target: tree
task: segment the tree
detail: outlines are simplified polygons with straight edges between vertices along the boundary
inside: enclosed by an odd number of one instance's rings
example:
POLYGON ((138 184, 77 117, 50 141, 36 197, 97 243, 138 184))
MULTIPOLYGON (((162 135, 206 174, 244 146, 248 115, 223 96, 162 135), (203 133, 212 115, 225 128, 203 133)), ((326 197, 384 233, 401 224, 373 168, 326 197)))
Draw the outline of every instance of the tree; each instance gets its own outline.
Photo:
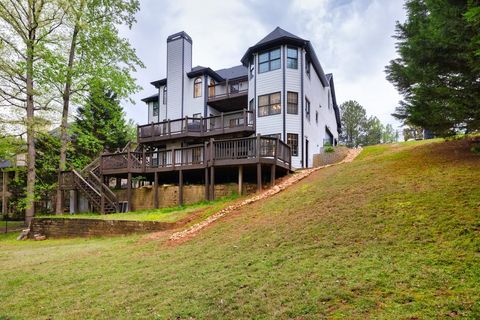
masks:
POLYGON ((373 145, 382 143, 382 134, 384 130, 383 126, 379 119, 375 116, 371 116, 364 122, 362 130, 363 132, 361 139, 362 145, 373 145))
POLYGON ((53 0, 1 0, 0 5, 0 106, 10 109, 17 108, 24 112, 21 120, 16 120, 15 124, 21 124, 26 128, 27 150, 26 222, 30 223, 34 213, 35 165, 35 156, 36 112, 47 109, 53 100, 46 97, 46 88, 42 84, 41 66, 45 58, 45 49, 52 40, 56 29, 61 25, 63 16, 56 6, 53 0))
POLYGON ((366 112, 364 108, 356 101, 349 100, 341 104, 340 108, 341 112, 341 117, 342 133, 341 137, 348 147, 358 147, 361 142, 362 129, 366 120, 366 112))
MULTIPOLYGON (((96 81, 107 87, 119 97, 124 98, 138 89, 130 73, 138 66, 143 66, 128 42, 118 36, 118 27, 125 24, 130 28, 135 21, 135 15, 139 8, 139 0, 112 0, 107 2, 100 0, 71 0, 64 3, 63 8, 66 17, 64 26, 67 51, 61 46, 52 51, 51 77, 62 96, 62 119, 60 129, 60 137, 59 180, 60 172, 66 169, 66 153, 68 146, 67 126, 71 99, 76 97, 75 101, 78 105, 84 102, 89 83, 96 81)), ((56 208, 57 213, 61 213, 62 207, 61 192, 58 188, 56 208)))
POLYGON ((392 82, 404 97, 393 115, 401 120, 442 135, 447 135, 458 130, 471 131, 480 129, 480 82, 477 77, 480 70, 479 39, 479 1, 427 0, 407 0, 406 4, 407 16, 405 23, 397 23, 395 37, 400 58, 391 61, 386 68, 387 79, 392 82))
POLYGON ((408 124, 404 127, 403 132, 404 140, 407 141, 412 139, 415 140, 419 139, 423 139, 423 129, 420 127, 412 125, 408 125, 408 124))
POLYGON ((391 124, 387 124, 384 128, 383 132, 382 133, 382 142, 385 143, 390 143, 397 142, 398 138, 398 132, 395 130, 394 130, 392 125, 391 124))
POLYGON ((132 129, 134 123, 125 121, 125 115, 117 97, 114 93, 101 87, 92 86, 90 92, 89 98, 85 105, 78 108, 78 114, 72 129, 74 143, 74 147, 77 153, 77 157, 74 161, 74 165, 78 168, 82 168, 101 153, 104 149, 113 150, 123 148, 130 141, 135 140, 135 135, 136 131, 132 129))

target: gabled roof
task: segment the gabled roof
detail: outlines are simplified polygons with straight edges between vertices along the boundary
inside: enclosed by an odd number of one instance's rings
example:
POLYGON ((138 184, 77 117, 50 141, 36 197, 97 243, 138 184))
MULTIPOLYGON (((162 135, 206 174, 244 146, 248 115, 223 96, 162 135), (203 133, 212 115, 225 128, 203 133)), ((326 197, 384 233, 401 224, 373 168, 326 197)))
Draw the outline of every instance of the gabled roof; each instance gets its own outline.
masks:
POLYGON ((248 68, 242 65, 238 65, 230 68, 226 68, 217 70, 215 72, 224 79, 234 79, 238 78, 245 77, 248 75, 248 68))
POLYGON ((305 48, 308 56, 324 87, 328 86, 328 82, 325 76, 325 74, 317 57, 313 47, 310 41, 303 39, 284 30, 277 26, 273 31, 261 40, 256 44, 248 49, 242 58, 241 61, 244 66, 248 66, 249 59, 253 53, 268 49, 275 46, 284 44, 288 44, 305 48))
POLYGON ((167 79, 165 78, 163 79, 162 79, 151 82, 151 84, 157 88, 159 88, 161 86, 166 85, 167 81, 167 79))
POLYGON ((146 103, 151 102, 158 101, 159 97, 159 94, 157 93, 155 94, 142 99, 140 100, 146 103))
POLYGON ((263 44, 267 44, 273 41, 275 41, 279 39, 288 39, 297 40, 301 42, 305 41, 305 40, 285 30, 284 30, 277 26, 274 30, 256 44, 255 46, 258 46, 263 44))
POLYGON ((208 75, 217 81, 221 81, 225 80, 214 71, 211 68, 207 67, 199 66, 195 66, 197 67, 193 67, 191 71, 187 73, 187 75, 190 79, 191 78, 199 76, 206 74, 208 75))

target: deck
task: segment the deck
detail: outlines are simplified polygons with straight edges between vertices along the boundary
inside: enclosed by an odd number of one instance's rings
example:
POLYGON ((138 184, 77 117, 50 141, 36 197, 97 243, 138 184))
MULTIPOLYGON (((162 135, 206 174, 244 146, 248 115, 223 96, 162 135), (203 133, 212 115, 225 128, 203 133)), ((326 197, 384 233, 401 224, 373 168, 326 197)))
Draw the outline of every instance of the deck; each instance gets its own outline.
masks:
POLYGON ((127 173, 148 173, 172 171, 201 169, 210 167, 229 166, 234 166, 252 164, 266 164, 278 166, 288 170, 291 170, 291 151, 289 146, 277 138, 257 136, 224 140, 216 140, 212 139, 204 144, 168 150, 135 152, 131 151, 114 153, 106 153, 101 156, 100 166, 102 175, 115 175, 127 173))
POLYGON ((250 135, 255 132, 255 116, 252 111, 245 110, 222 113, 216 116, 204 117, 186 117, 178 119, 165 121, 137 126, 137 135, 139 143, 147 143, 158 142, 189 137, 208 138, 228 134, 237 134, 250 135))

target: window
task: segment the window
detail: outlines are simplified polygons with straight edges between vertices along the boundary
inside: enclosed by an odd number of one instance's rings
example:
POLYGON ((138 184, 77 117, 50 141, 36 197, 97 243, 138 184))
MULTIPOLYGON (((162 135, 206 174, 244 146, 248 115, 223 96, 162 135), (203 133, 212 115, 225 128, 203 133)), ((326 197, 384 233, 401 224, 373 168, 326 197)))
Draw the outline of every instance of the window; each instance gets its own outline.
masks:
POLYGON ((153 108, 152 106, 153 112, 153 117, 158 117, 159 113, 159 103, 158 101, 154 101, 153 104, 153 108))
POLYGON ((258 115, 259 117, 271 115, 280 114, 281 112, 281 108, 280 101, 281 97, 280 92, 276 92, 278 93, 275 93, 264 95, 258 97, 258 115))
POLYGON ((308 58, 307 57, 305 67, 305 71, 308 77, 310 78, 310 59, 308 58))
POLYGON ((281 138, 281 134, 279 133, 275 133, 277 134, 271 134, 263 135, 263 136, 272 138, 276 138, 280 139, 281 138))
POLYGON ((199 77, 197 77, 194 81, 194 98, 201 97, 202 95, 202 79, 199 77))
POLYGON ((306 118, 309 119, 310 119, 310 102, 306 97, 305 100, 305 110, 306 118))
POLYGON ((262 73, 274 70, 280 69, 281 65, 281 57, 280 48, 276 49, 261 53, 259 56, 259 73, 262 73))
POLYGON ((294 156, 298 156, 298 134, 288 133, 287 136, 287 145, 289 145, 291 149, 291 155, 294 156))
POLYGON ((298 93, 296 92, 287 92, 287 113, 290 114, 298 114, 298 93))
POLYGON ((195 113, 194 115, 193 113, 193 118, 201 118, 201 113, 195 113))
POLYGON ((251 99, 249 102, 249 111, 253 111, 254 109, 254 99, 251 99))
POLYGON ((250 68, 249 66, 250 74, 250 79, 252 79, 254 75, 255 61, 254 63, 255 59, 254 61, 254 56, 252 56, 252 59, 251 57, 249 64, 250 62, 250 68))
POLYGON ((318 124, 319 116, 318 110, 317 112, 316 110, 315 119, 317 124, 318 124))
POLYGON ((215 95, 215 84, 216 86, 215 80, 211 79, 210 78, 209 91, 209 97, 214 97, 215 95))
POLYGON ((287 68, 294 69, 298 69, 298 52, 297 48, 289 47, 287 47, 287 68))
POLYGON ((167 86, 163 87, 163 104, 165 105, 167 101, 167 87, 165 87, 167 86))

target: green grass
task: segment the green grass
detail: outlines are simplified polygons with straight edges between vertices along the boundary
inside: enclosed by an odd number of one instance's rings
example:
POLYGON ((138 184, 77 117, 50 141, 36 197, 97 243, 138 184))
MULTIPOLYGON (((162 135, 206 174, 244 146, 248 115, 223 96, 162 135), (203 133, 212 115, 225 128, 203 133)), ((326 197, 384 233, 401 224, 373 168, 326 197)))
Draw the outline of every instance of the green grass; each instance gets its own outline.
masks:
POLYGON ((183 219, 194 213, 201 213, 202 218, 219 210, 231 201, 237 199, 239 195, 231 195, 233 196, 223 197, 214 201, 204 201, 189 205, 180 206, 158 209, 142 210, 124 213, 119 213, 103 215, 98 213, 67 214, 61 215, 40 215, 39 218, 52 218, 75 219, 90 219, 113 220, 124 220, 147 221, 175 222, 183 219))
POLYGON ((0 235, 0 318, 25 319, 317 319, 423 319, 480 319, 480 157, 472 153, 465 141, 440 142, 436 141, 368 147, 353 163, 322 169, 286 191, 227 216, 183 244, 168 243, 168 234, 154 241, 139 236, 16 242, 13 235, 0 235))

